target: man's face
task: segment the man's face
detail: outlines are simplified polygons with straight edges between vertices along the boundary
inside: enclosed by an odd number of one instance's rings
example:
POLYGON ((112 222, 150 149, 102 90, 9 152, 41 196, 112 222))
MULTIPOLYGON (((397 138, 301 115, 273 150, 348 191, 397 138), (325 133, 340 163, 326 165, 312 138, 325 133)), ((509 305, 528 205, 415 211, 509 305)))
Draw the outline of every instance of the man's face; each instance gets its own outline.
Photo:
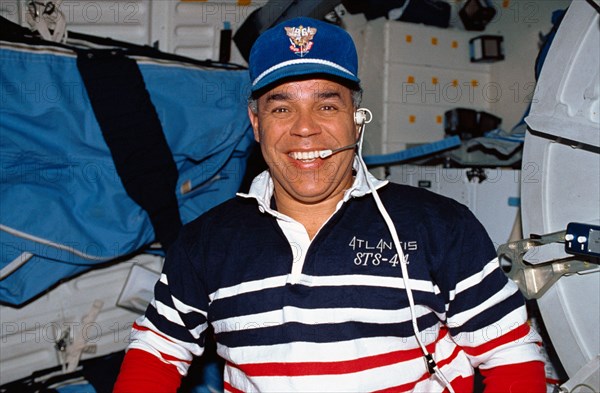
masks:
POLYGON ((258 100, 258 114, 249 110, 249 115, 254 131, 255 139, 260 143, 263 156, 273 177, 276 198, 291 198, 295 201, 309 204, 318 203, 329 198, 341 198, 343 191, 352 185, 352 166, 354 149, 345 150, 324 159, 319 158, 316 152, 326 149, 334 149, 355 143, 359 133, 354 123, 354 110, 351 91, 347 87, 331 81, 318 79, 284 83, 265 93, 258 100))

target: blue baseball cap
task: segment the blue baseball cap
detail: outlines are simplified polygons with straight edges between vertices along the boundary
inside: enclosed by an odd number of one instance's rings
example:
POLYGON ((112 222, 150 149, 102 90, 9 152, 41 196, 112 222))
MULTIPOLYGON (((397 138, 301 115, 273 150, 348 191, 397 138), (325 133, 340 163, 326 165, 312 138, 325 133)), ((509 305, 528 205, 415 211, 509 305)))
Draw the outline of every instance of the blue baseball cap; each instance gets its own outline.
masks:
POLYGON ((360 81, 358 77, 358 58, 354 43, 350 35, 341 28, 330 23, 306 17, 298 17, 281 23, 267 30, 260 35, 252 47, 249 58, 249 71, 252 85, 250 89, 253 93, 280 80, 298 76, 305 76, 315 74, 329 75, 358 84, 360 81))

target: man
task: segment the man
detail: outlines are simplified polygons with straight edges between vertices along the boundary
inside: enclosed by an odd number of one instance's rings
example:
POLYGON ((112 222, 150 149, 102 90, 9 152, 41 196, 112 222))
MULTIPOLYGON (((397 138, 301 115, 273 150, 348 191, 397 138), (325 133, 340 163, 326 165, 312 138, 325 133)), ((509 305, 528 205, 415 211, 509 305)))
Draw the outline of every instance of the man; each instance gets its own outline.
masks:
POLYGON ((375 180, 364 168, 353 146, 359 142, 362 122, 358 107, 360 94, 356 51, 350 36, 336 25, 301 17, 281 24, 262 34, 252 48, 249 67, 253 87, 248 114, 269 169, 255 179, 249 191, 215 208, 185 227, 168 254, 162 276, 155 289, 155 297, 144 316, 134 324, 131 342, 114 391, 175 391, 194 356, 201 356, 208 324, 212 325, 219 355, 225 359, 225 391, 320 392, 411 391, 432 392, 473 390, 474 367, 480 367, 488 392, 545 392, 544 367, 538 348, 538 336, 529 328, 523 300, 515 284, 502 273, 489 237, 467 208, 449 199, 420 189, 375 180))

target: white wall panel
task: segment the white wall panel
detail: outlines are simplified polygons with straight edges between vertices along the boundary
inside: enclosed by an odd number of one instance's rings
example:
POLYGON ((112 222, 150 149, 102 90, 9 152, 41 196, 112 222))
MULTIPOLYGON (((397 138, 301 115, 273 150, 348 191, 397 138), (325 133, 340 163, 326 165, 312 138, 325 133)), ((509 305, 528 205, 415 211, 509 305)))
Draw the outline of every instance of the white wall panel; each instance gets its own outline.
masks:
MULTIPOLYGON (((382 18, 367 22, 351 15, 345 18, 359 49, 360 65, 359 75, 365 90, 363 104, 372 110, 374 119, 367 129, 365 154, 388 153, 401 150, 412 144, 436 141, 443 132, 443 124, 431 121, 431 114, 446 108, 465 107, 490 112, 502 119, 502 128, 509 131, 517 124, 530 103, 535 86, 534 67, 539 48, 540 36, 550 31, 552 13, 556 10, 565 9, 570 4, 569 0, 526 1, 522 0, 492 0, 497 13, 484 31, 466 31, 455 14, 451 19, 451 27, 445 29, 419 24, 391 21, 382 18), (489 64, 470 62, 469 39, 486 34, 503 36, 505 60, 489 64), (403 120, 411 116, 414 121, 407 128, 403 120), (424 106, 421 110, 404 104, 424 106), (455 89, 453 84, 458 84, 461 90, 455 89), (431 82, 436 77, 437 85, 431 82)), ((454 10, 459 9, 463 2, 459 0, 450 2, 454 10)))
MULTIPOLYGON (((265 4, 267 0, 254 1, 230 0, 213 1, 141 0, 64 0, 60 8, 64 15, 67 23, 67 30, 101 37, 105 37, 141 45, 156 45, 160 50, 202 60, 208 59, 219 60, 220 33, 226 21, 234 33, 250 14, 256 9, 265 4)), ((28 1, 22 0, 2 1, 0 11, 3 17, 27 27, 25 16, 28 1)), ((232 41, 230 61, 241 64, 246 63, 232 41)))
POLYGON ((421 187, 453 199, 467 206, 479 220, 486 229, 496 247, 507 242, 511 235, 519 209, 520 179, 520 171, 504 169, 485 169, 485 180, 481 181, 475 177, 470 181, 467 175, 468 169, 445 168, 428 166, 399 165, 390 167, 390 180, 398 183, 421 187))

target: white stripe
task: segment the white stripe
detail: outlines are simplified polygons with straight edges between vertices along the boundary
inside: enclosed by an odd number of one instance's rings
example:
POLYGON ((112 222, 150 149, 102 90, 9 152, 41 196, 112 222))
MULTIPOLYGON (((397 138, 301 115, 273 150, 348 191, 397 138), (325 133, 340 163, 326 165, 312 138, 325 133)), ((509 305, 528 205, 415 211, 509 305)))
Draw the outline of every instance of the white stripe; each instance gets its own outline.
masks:
MULTIPOLYGON (((327 342, 323 343, 307 342, 294 342, 264 346, 249 346, 228 348, 221 345, 218 350, 219 355, 226 359, 230 359, 237 364, 276 362, 300 362, 319 361, 328 362, 349 360, 367 356, 383 354, 398 351, 403 351, 418 348, 418 344, 413 336, 407 337, 396 337, 385 336, 379 337, 360 338, 344 342, 327 342)), ((420 333, 428 344, 436 339, 439 333, 439 325, 420 333)), ((448 337, 443 340, 452 343, 448 337)))
MULTIPOLYGON (((423 374, 427 373, 423 359, 420 357, 412 360, 352 373, 315 375, 295 376, 275 376, 253 377, 251 382, 241 370, 227 366, 225 372, 225 378, 233 387, 249 392, 364 392, 381 390, 413 382, 419 379, 423 374)), ((443 388, 438 390, 429 390, 426 392, 442 392, 443 388)))
MULTIPOLYGON (((201 314, 205 318, 207 318, 207 312, 188 305, 182 302, 175 297, 171 296, 175 309, 174 309, 155 299, 150 302, 157 310, 160 315, 162 315, 170 321, 178 325, 185 327, 184 323, 180 316, 180 313, 184 314, 195 313, 201 314)), ((207 322, 205 322, 192 329, 187 329, 193 337, 197 339, 200 335, 208 326, 207 322)), ((161 274, 160 281, 167 284, 167 277, 165 274, 161 274)))
POLYGON ((272 288, 285 286, 287 275, 281 275, 258 280, 250 281, 229 287, 221 288, 209 295, 210 301, 227 298, 230 297, 259 290, 272 288))
POLYGON ((60 55, 73 58, 77 57, 74 51, 60 47, 48 46, 29 45, 25 44, 17 43, 12 42, 0 41, 0 49, 6 49, 37 54, 43 54, 60 55))
POLYGON ((166 275, 167 274, 161 273, 161 275, 159 281, 164 284, 167 285, 168 285, 168 279, 166 275))
MULTIPOLYGON (((163 303, 154 299, 150 302, 157 310, 159 314, 163 316, 171 322, 183 327, 187 327, 182 320, 178 311, 173 309, 169 307, 163 303)), ((195 339, 199 338, 200 334, 208 327, 208 323, 205 322, 192 329, 187 329, 190 333, 195 339)), ((176 300, 174 297, 173 299, 175 302, 176 300)))
MULTIPOLYGON (((462 281, 458 283, 455 288, 449 291, 449 302, 452 302, 455 298, 457 293, 460 293, 478 284, 486 277, 495 270, 500 267, 498 258, 494 258, 484 266, 482 270, 462 281)), ((451 303, 446 303, 445 306, 446 311, 448 311, 451 303)))
POLYGON ((20 267, 27 262, 33 257, 33 254, 26 252, 22 252, 19 256, 12 261, 7 264, 0 271, 0 280, 2 280, 11 274, 20 267))
POLYGON ((208 328, 208 323, 206 322, 197 326, 196 328, 188 330, 192 336, 196 339, 198 339, 203 332, 208 328))
MULTIPOLYGON (((543 342, 536 329, 530 328, 529 333, 524 337, 505 343, 477 356, 470 357, 472 364, 476 367, 487 368, 530 361, 544 361, 544 357, 541 353, 538 343, 543 342), (530 345, 523 345, 526 343, 530 343, 530 345)), ((472 347, 480 345, 505 335, 511 331, 527 322, 527 313, 525 305, 505 316, 499 321, 485 328, 471 333, 467 333, 456 337, 458 344, 464 343, 464 345, 472 347)))
POLYGON ((136 322, 138 325, 143 326, 151 330, 151 331, 140 330, 132 329, 132 342, 147 342, 149 346, 156 348, 156 350, 175 357, 179 359, 190 360, 192 359, 191 353, 199 357, 202 353, 203 349, 198 343, 182 341, 174 338, 161 331, 152 324, 146 317, 142 316, 136 322), (163 338, 162 336, 166 337, 167 339, 163 338))
POLYGON ((457 294, 462 292, 481 283, 484 278, 500 267, 498 258, 494 258, 484 266, 482 270, 459 282, 456 286, 454 291, 456 295, 457 294))
MULTIPOLYGON (((369 391, 387 389, 414 382, 427 374, 423 357, 419 356, 411 360, 351 373, 281 377, 252 377, 251 382, 241 370, 227 366, 225 370, 225 380, 234 387, 246 391, 276 391, 285 392, 292 391, 313 392, 317 391, 346 392, 369 391)), ((459 376, 467 377, 473 374, 473 370, 464 353, 459 355, 443 368, 444 374, 453 379, 459 376)), ((436 378, 432 376, 416 385, 414 391, 441 392, 445 389, 436 378)), ((448 357, 437 352, 433 355, 439 363, 448 357)), ((449 356, 455 348, 448 348, 446 352, 449 356)))
POLYGON ((152 299, 151 304, 157 311, 161 315, 170 321, 180 326, 185 326, 177 310, 173 309, 161 302, 155 299, 152 299))
MULTIPOLYGON (((367 275, 347 275, 325 276, 314 276, 302 274, 296 282, 311 287, 334 286, 362 286, 404 289, 404 284, 402 278, 398 277, 394 277, 367 275)), ((224 288, 221 288, 209 295, 211 301, 219 300, 251 292, 285 286, 287 282, 287 275, 282 275, 263 279, 245 282, 240 284, 224 288)), ((439 288, 433 285, 430 281, 410 279, 411 285, 413 290, 429 293, 439 294, 439 288)))
POLYGON ((0 223, 0 229, 14 236, 19 237, 24 239, 42 244, 62 250, 69 252, 82 258, 97 261, 108 261, 116 256, 108 257, 101 257, 90 255, 75 249, 75 248, 67 246, 39 237, 14 229, 0 223))
POLYGON ((506 299, 519 290, 517 286, 514 282, 509 280, 503 288, 491 297, 479 304, 477 306, 463 312, 457 314, 451 317, 448 322, 449 326, 456 327, 461 326, 472 318, 506 299))
POLYGON ((171 298, 173 302, 176 309, 181 313, 185 314, 194 313, 198 313, 207 318, 207 312, 203 310, 190 306, 182 302, 173 296, 171 296, 171 298))
POLYGON ((452 338, 460 345, 467 347, 474 347, 479 346, 508 333, 512 330, 527 322, 527 314, 525 304, 504 316, 501 320, 477 330, 469 332, 461 332, 452 338))
MULTIPOLYGON (((297 322, 316 326, 320 324, 329 324, 351 322, 358 322, 380 324, 384 324, 401 323, 410 320, 410 310, 408 307, 401 309, 385 310, 354 308, 336 308, 314 309, 304 309, 290 306, 286 306, 281 309, 267 312, 233 317, 216 321, 212 324, 216 333, 220 333, 250 329, 263 328, 278 326, 288 323, 297 322)), ((425 307, 417 305, 417 317, 429 314, 431 310, 425 307)))
POLYGON ((476 364, 480 366, 483 369, 487 369, 495 367, 532 361, 545 361, 544 357, 539 346, 535 344, 527 345, 522 345, 520 340, 519 342, 507 344, 502 346, 496 351, 489 351, 493 353, 493 357, 488 353, 475 358, 476 364))
MULTIPOLYGON (((5 49, 17 52, 23 52, 33 54, 49 54, 55 56, 62 56, 72 58, 78 57, 74 51, 60 47, 49 46, 31 45, 4 41, 0 41, 0 49, 5 49)), ((138 64, 143 64, 160 65, 164 67, 188 69, 191 70, 205 69, 200 65, 192 64, 179 60, 175 61, 138 55, 131 55, 130 58, 136 60, 138 64)), ((111 49, 116 47, 111 46, 95 44, 89 41, 81 40, 76 40, 71 37, 70 36, 69 41, 70 44, 75 44, 79 43, 90 48, 103 49, 111 49)))
POLYGON ((336 69, 355 77, 355 76, 352 72, 341 66, 336 63, 330 61, 319 59, 312 59, 303 58, 291 60, 276 64, 263 72, 256 78, 252 84, 254 87, 261 80, 266 76, 272 72, 284 67, 297 64, 317 64, 329 66, 336 69))
MULTIPOLYGON (((404 283, 401 277, 376 276, 372 275, 348 275, 326 276, 312 276, 302 275, 306 278, 302 281, 309 283, 313 286, 369 286, 376 287, 397 288, 404 289, 404 283)), ((412 289, 424 292, 438 294, 440 290, 429 281, 423 280, 410 279, 412 289)))

